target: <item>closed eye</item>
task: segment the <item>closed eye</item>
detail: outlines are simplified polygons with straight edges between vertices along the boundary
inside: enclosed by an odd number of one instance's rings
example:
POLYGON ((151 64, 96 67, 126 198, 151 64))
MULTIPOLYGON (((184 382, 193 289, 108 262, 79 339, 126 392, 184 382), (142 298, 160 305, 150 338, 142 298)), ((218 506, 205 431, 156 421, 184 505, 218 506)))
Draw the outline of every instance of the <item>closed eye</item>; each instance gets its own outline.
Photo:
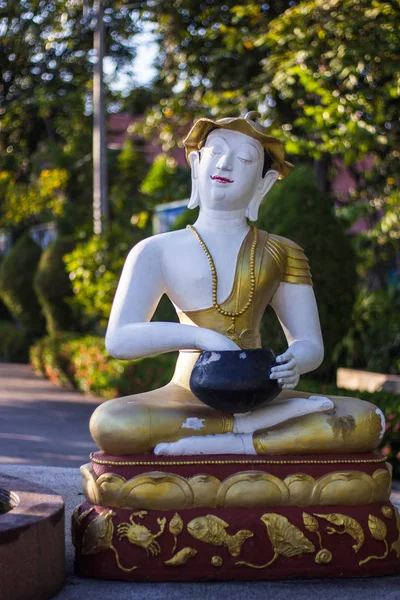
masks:
POLYGON ((251 159, 240 157, 237 158, 243 163, 246 164, 250 164, 254 162, 252 159, 251 159))

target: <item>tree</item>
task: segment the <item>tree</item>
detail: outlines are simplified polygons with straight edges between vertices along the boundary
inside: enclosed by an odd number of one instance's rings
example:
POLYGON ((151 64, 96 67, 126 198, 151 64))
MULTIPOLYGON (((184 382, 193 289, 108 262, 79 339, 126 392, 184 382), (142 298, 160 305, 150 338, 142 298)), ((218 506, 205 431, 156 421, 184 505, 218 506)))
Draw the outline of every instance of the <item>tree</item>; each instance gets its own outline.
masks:
MULTIPOLYGON (((0 171, 11 172, 15 185, 35 186, 43 169, 66 169, 71 172, 66 195, 73 201, 66 206, 66 215, 76 221, 78 216, 86 217, 91 201, 90 189, 91 185, 90 163, 91 159, 91 110, 90 103, 92 83, 93 59, 92 11, 84 18, 81 1, 53 0, 23 0, 12 3, 2 3, 0 10, 0 29, 2 37, 0 92, 2 123, 0 134, 0 171)), ((125 7, 123 1, 105 0, 106 55, 114 61, 117 71, 129 65, 135 56, 134 40, 133 35, 139 30, 138 14, 125 7)))

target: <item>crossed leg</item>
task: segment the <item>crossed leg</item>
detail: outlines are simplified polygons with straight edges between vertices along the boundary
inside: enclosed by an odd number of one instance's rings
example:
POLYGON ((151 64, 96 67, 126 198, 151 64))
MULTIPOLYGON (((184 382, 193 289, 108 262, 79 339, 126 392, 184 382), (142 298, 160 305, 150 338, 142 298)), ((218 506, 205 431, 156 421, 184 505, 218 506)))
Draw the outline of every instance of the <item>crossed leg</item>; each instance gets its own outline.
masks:
POLYGON ((322 396, 312 396, 305 398, 277 399, 269 405, 251 412, 242 414, 234 414, 234 424, 232 433, 201 436, 195 436, 183 438, 176 442, 168 443, 158 443, 154 449, 155 455, 187 455, 210 454, 257 454, 253 442, 253 433, 258 430, 270 428, 288 420, 309 414, 328 411, 334 408, 334 404, 329 398, 322 396))

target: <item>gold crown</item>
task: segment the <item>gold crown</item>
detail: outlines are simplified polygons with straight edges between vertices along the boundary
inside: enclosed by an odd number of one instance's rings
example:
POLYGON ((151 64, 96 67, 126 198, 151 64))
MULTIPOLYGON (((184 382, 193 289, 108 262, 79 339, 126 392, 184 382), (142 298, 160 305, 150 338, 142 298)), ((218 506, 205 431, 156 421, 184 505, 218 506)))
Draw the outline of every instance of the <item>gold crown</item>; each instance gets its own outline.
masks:
POLYGON ((253 111, 246 113, 245 117, 231 117, 215 120, 208 118, 201 118, 196 121, 187 136, 183 141, 186 151, 186 156, 187 160, 191 152, 200 150, 210 132, 217 129, 229 129, 246 135, 260 142, 264 148, 271 157, 273 161, 271 168, 279 172, 279 179, 283 179, 294 169, 294 165, 285 160, 285 153, 283 143, 276 138, 267 134, 267 129, 254 120, 261 117, 260 113, 253 111))

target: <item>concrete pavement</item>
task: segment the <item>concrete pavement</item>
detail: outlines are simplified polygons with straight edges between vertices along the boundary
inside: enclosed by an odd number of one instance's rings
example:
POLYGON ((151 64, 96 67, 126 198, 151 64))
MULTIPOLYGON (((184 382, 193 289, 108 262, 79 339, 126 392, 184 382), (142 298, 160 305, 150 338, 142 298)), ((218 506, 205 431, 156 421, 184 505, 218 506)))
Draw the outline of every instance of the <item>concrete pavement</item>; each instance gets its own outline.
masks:
POLYGON ((46 379, 36 376, 28 365, 0 363, 0 463, 78 467, 82 464, 88 462, 88 456, 96 447, 89 433, 88 424, 91 414, 101 400, 55 386, 46 379))

